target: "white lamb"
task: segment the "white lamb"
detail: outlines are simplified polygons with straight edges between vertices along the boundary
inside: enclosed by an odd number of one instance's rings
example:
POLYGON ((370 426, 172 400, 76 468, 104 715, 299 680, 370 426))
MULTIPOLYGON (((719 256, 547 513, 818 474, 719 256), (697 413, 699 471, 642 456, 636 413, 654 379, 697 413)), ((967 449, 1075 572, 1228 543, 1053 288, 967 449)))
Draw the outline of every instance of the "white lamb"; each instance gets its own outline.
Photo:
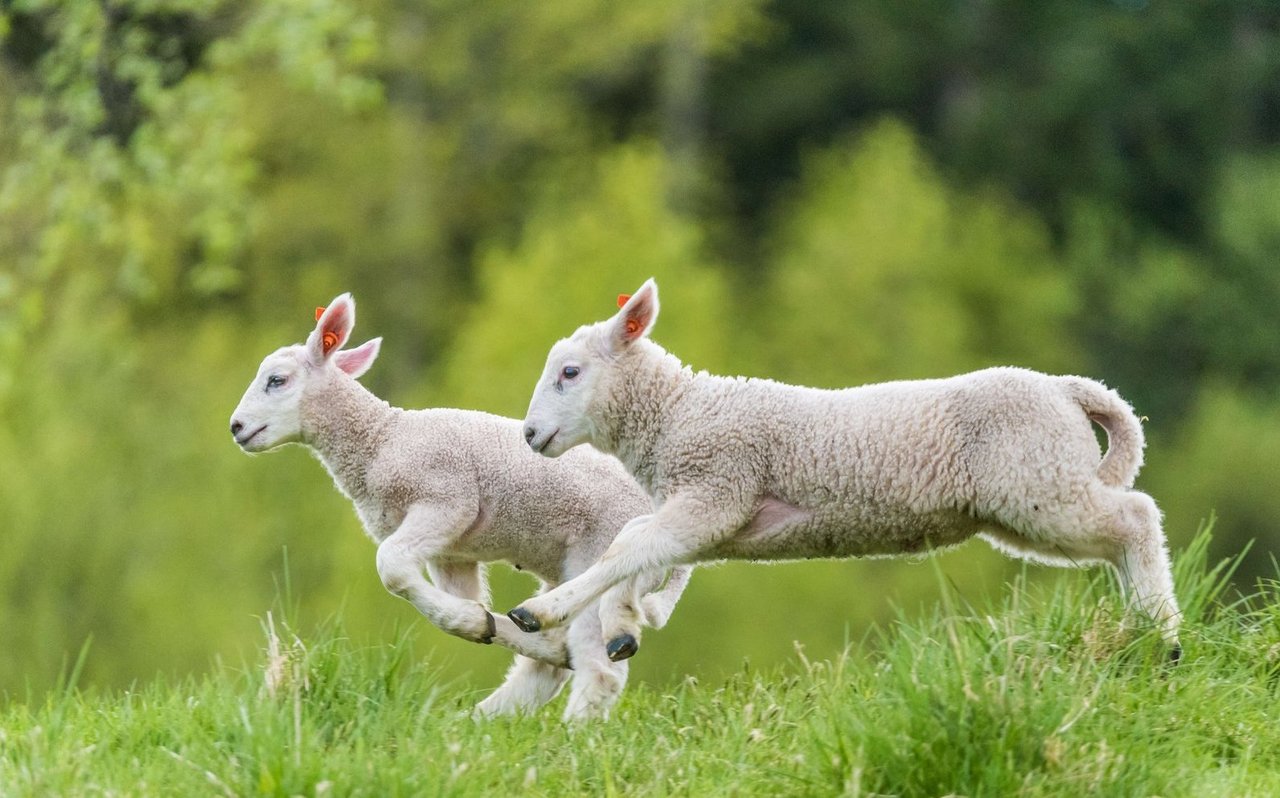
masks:
MULTIPOLYGON (((580 573, 597 559, 626 522, 653 509, 646 496, 615 460, 585 447, 559 464, 533 454, 519 439, 520 422, 479 412, 449 409, 402 410, 379 399, 355 381, 375 362, 381 338, 343 351, 355 321, 355 302, 345 293, 324 309, 305 344, 285 347, 267 356, 231 418, 231 433, 246 452, 260 452, 293 442, 308 446, 332 475, 339 490, 352 501, 368 534, 378 543, 376 564, 387 590, 408 600, 438 628, 476 643, 498 642, 520 653, 502 685, 475 709, 484 716, 532 710, 553 698, 574 669, 565 719, 606 716, 626 682, 627 664, 611 662, 600 642, 603 637, 620 638, 623 625, 634 635, 637 611, 655 628, 665 624, 689 577, 689 568, 674 569, 662 590, 645 596, 638 607, 608 607, 579 615, 565 633, 532 636, 522 633, 505 617, 491 615, 483 562, 505 560, 536 575, 546 587, 580 573)), ((644 575, 635 594, 657 587, 661 576, 644 575)))
POLYGON ((526 418, 525 437, 532 449, 553 458, 584 442, 617 456, 651 496, 657 511, 628 523, 600 560, 581 575, 508 613, 526 632, 549 628, 573 617, 592 599, 617 600, 629 590, 624 581, 637 574, 681 564, 723 559, 771 560, 902 554, 956 544, 976 534, 1011 555, 1057 565, 1105 562, 1116 568, 1132 604, 1156 620, 1177 661, 1179 616, 1159 512, 1149 495, 1130 489, 1142 461, 1143 432, 1130 406, 1114 392, 1087 378, 1047 375, 1017 368, 994 368, 946 379, 895 382, 838 390, 820 390, 761 380, 695 374, 647 337, 658 314, 658 290, 651 279, 608 321, 585 326, 552 347, 526 418), (1110 444, 1103 458, 1090 422, 1105 428, 1110 444))

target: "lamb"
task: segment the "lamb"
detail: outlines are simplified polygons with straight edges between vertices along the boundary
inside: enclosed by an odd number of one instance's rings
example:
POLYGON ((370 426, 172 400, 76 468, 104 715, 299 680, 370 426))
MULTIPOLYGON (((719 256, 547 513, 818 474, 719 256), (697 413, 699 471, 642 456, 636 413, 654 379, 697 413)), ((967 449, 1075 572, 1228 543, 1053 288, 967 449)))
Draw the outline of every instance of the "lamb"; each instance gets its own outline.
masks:
POLYGON ((642 575, 627 598, 656 589, 630 608, 610 607, 579 615, 566 631, 532 636, 520 632, 507 617, 491 615, 483 562, 506 560, 538 576, 545 588, 578 574, 599 557, 626 521, 652 511, 648 498, 617 461, 585 447, 559 464, 536 455, 519 441, 520 422, 480 412, 450 409, 405 410, 388 405, 356 381, 372 366, 381 345, 380 337, 344 351, 355 321, 355 302, 345 293, 317 313, 317 324, 304 344, 284 347, 266 357, 232 416, 230 431, 244 452, 257 453, 295 442, 307 446, 330 472, 339 490, 352 501, 367 533, 377 544, 376 568, 387 591, 406 599, 440 629, 469 641, 502 644, 519 654, 502 685, 475 708, 479 717, 529 711, 552 699, 573 672, 565 720, 606 716, 626 682, 626 663, 610 661, 600 642, 607 630, 621 628, 624 613, 633 636, 637 614, 655 628, 665 625, 689 578, 690 568, 674 568, 660 590, 663 571, 642 575))
POLYGON ((599 561, 577 577, 513 609, 508 616, 527 632, 550 628, 574 616, 591 600, 616 601, 631 589, 623 580, 655 569, 719 559, 771 560, 908 554, 957 544, 975 535, 1010 555, 1059 566, 1106 563, 1117 571, 1131 605, 1155 620, 1175 662, 1181 655, 1177 634, 1180 619, 1159 512, 1151 497, 1131 488, 1143 460, 1144 433, 1130 406, 1113 391, 1088 378, 1048 375, 1017 368, 994 368, 945 379, 894 382, 823 391, 762 380, 695 374, 648 337, 659 311, 658 289, 651 279, 609 320, 585 326, 552 347, 531 401, 523 432, 531 449, 554 458, 585 442, 618 457, 654 500, 655 513, 630 521, 599 561), (1106 430, 1109 444, 1103 457, 1091 421, 1106 430))

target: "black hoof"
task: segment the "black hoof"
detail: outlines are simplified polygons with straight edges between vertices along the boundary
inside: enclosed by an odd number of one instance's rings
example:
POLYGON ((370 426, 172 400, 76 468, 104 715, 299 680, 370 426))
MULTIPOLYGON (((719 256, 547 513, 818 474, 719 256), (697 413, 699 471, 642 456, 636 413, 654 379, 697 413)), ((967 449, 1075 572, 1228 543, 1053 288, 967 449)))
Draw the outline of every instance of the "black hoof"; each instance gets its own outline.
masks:
POLYGON ((607 645, 606 650, 608 658, 614 662, 625 660, 635 655, 638 651, 638 644, 635 638, 629 634, 622 634, 612 639, 607 645))
POLYGON ((506 614, 523 632, 532 633, 540 631, 541 625, 539 621, 528 611, 522 607, 517 607, 506 614))
POLYGON ((1177 665, 1182 658, 1183 652, 1182 648, 1180 644, 1175 644, 1170 650, 1168 659, 1169 665, 1177 665))
POLYGON ((492 644, 497 632, 496 629, 496 622, 492 613, 486 611, 485 615, 487 623, 487 627, 485 635, 477 642, 484 644, 492 644))

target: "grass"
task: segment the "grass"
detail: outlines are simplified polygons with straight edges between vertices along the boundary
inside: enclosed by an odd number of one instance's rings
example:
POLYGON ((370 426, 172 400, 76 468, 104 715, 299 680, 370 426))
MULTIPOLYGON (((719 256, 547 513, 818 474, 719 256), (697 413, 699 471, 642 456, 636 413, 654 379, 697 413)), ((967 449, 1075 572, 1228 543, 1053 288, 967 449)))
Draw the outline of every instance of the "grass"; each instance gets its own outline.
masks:
POLYGON ((161 680, 119 693, 77 689, 72 668, 62 687, 41 700, 10 703, 0 714, 0 794, 7 796, 146 795, 311 796, 670 795, 1261 796, 1280 795, 1280 723, 1276 722, 1280 653, 1280 589, 1271 581, 1246 598, 1230 597, 1226 585, 1231 563, 1206 564, 1204 533, 1177 560, 1177 581, 1185 612, 1183 663, 1165 665, 1163 647, 1151 630, 1119 630, 1120 605, 1108 578, 1075 573, 1041 586, 1016 580, 994 607, 969 607, 951 592, 928 618, 893 623, 832 661, 809 661, 799 651, 794 665, 764 673, 749 668, 715 685, 691 680, 665 691, 639 684, 628 690, 610 722, 566 728, 559 720, 559 704, 528 717, 476 723, 466 713, 480 695, 440 682, 428 662, 411 659, 408 632, 373 648, 352 645, 336 620, 298 638, 285 628, 258 663, 183 681, 161 680))

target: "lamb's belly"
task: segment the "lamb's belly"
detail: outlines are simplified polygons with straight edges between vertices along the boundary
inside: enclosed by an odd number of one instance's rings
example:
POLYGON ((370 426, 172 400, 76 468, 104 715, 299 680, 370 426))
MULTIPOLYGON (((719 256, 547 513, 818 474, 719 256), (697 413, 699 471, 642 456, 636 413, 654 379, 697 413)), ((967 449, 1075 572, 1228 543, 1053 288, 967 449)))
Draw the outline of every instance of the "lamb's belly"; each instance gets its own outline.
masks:
POLYGON ((907 555, 960 543, 978 532, 981 526, 976 519, 957 511, 941 511, 924 514, 904 513, 896 516, 871 519, 841 517, 828 519, 818 515, 807 519, 761 528, 757 525, 750 525, 716 548, 714 553, 717 558, 755 560, 782 560, 907 555))

